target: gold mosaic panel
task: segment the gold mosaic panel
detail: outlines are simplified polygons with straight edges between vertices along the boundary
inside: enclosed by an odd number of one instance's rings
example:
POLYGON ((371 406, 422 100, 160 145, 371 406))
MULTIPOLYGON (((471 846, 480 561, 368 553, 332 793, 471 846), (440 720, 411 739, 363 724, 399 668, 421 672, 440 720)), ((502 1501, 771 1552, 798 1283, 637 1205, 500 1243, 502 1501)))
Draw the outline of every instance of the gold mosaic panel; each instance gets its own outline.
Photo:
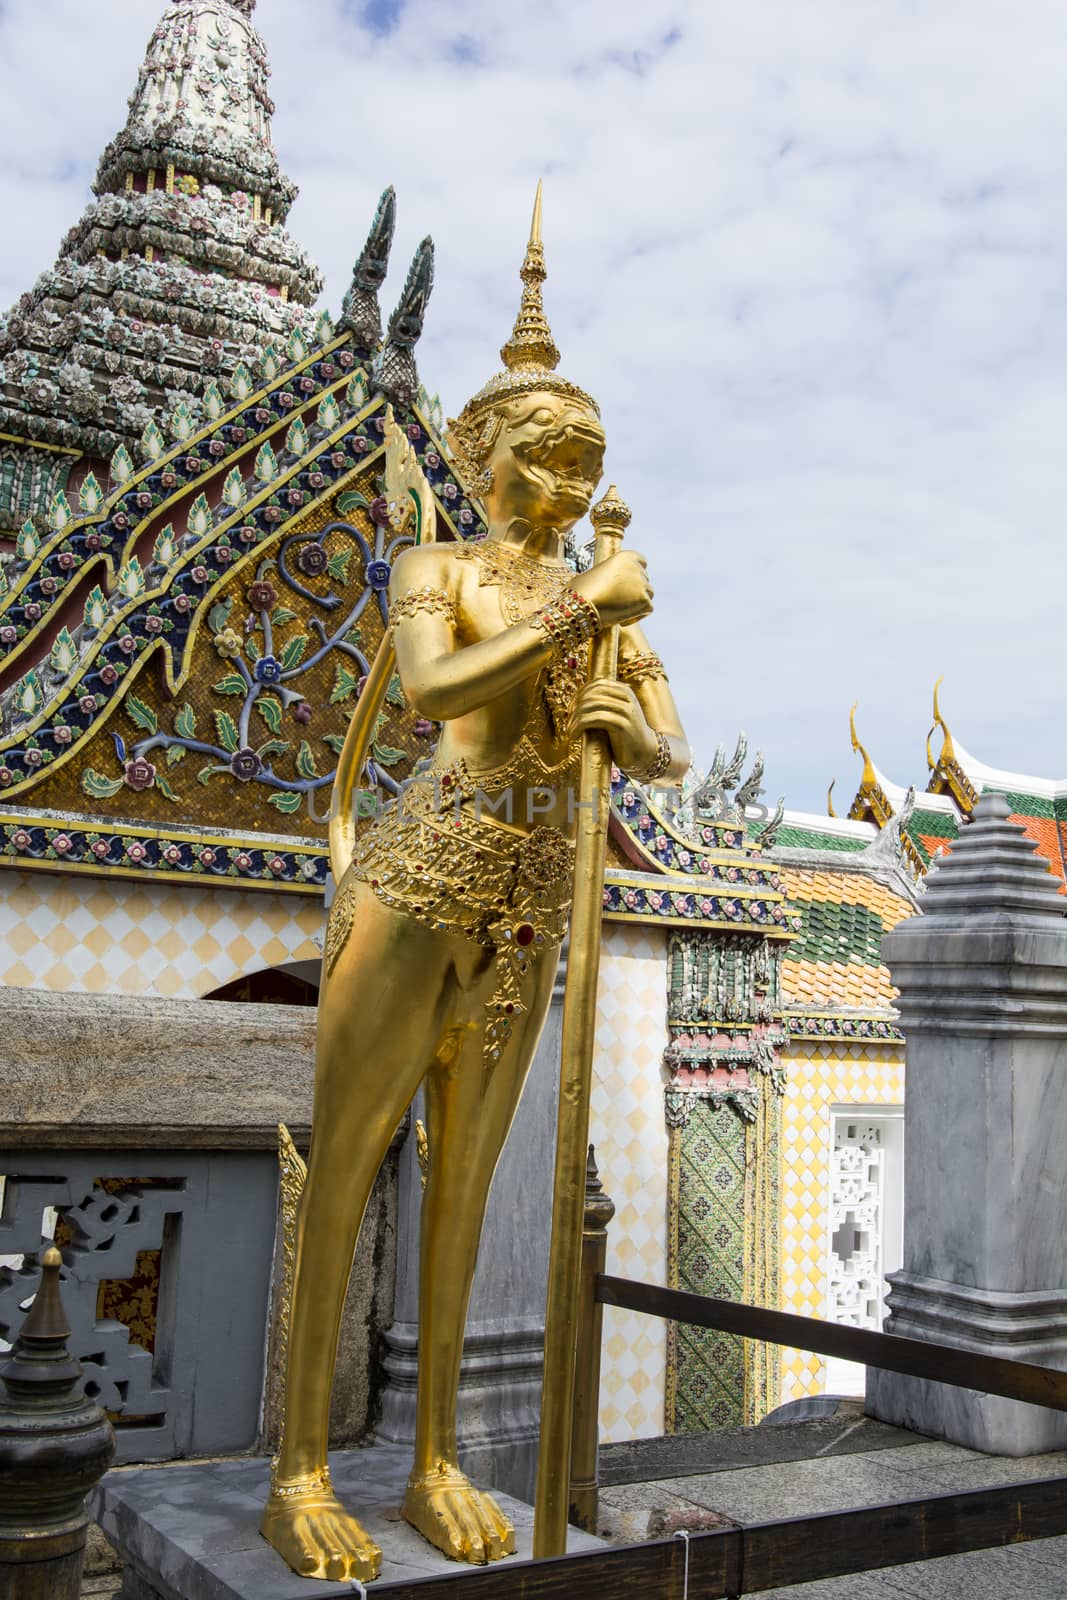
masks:
MULTIPOLYGON (((285 527, 284 537, 237 565, 215 595, 211 613, 229 603, 228 620, 217 636, 205 617, 186 650, 188 676, 173 697, 165 684, 161 653, 150 656, 103 727, 68 760, 52 768, 19 803, 37 812, 42 808, 162 827, 188 825, 315 838, 325 837, 330 800, 330 785, 316 791, 314 817, 306 801, 290 816, 270 804, 272 790, 256 782, 241 782, 227 772, 197 781, 218 759, 192 751, 170 766, 166 750, 154 749, 148 758, 176 796, 170 800, 158 785, 139 792, 124 786, 108 799, 88 796, 82 782, 89 769, 114 780, 124 772, 113 738, 120 735, 129 751, 150 735, 130 714, 131 697, 156 718, 160 732, 172 733, 183 706, 191 706, 198 739, 218 746, 217 714, 237 718, 244 698, 215 691, 236 670, 214 641, 232 632, 247 667, 261 653, 287 662, 286 651, 304 639, 303 658, 311 661, 322 646, 315 621, 332 633, 359 599, 365 584, 363 559, 355 542, 340 529, 325 537, 327 558, 348 558, 343 579, 339 569, 309 577, 297 564, 302 545, 290 545, 285 560, 290 572, 311 594, 340 598, 333 610, 316 606, 293 591, 280 575, 275 561, 282 543, 295 536, 314 534, 336 520, 356 526, 374 551, 376 529, 365 508, 350 506, 341 516, 336 504, 356 488, 369 500, 376 494, 377 458, 324 504, 315 504, 285 527), (263 632, 248 626, 262 617, 248 602, 248 589, 261 576, 275 589, 270 652, 263 632)), ((270 727, 257 707, 251 713, 247 742, 257 749, 276 737, 280 746, 268 757, 278 777, 289 780, 332 771, 355 704, 360 667, 337 648, 286 686, 307 710, 296 716, 297 700, 283 710, 276 688, 262 694, 278 704, 279 728, 270 727), (298 773, 300 752, 311 766, 298 773)), ((401 705, 387 702, 377 737, 378 746, 396 754, 390 773, 400 781, 412 770, 407 751, 426 755, 431 744, 412 733, 414 715, 401 705)), ((384 629, 376 600, 370 600, 357 623, 360 650, 372 661, 384 629)))
MULTIPOLYGON (((667 1212, 668 1138, 664 1115, 662 1055, 667 1043, 667 932, 632 925, 605 925, 598 996, 590 1130, 604 1187, 617 1206, 609 1231, 608 1272, 656 1284, 667 1283, 667 1212)), ((600 1417, 601 1437, 606 1442, 663 1434, 666 1372, 666 1324, 660 1320, 605 1307, 600 1417)))
MULTIPOLYGON (((830 1118, 832 1106, 900 1106, 904 1097, 903 1045, 814 1044, 797 1041, 787 1046, 782 1056, 788 1079, 783 1107, 782 1160, 782 1310, 808 1316, 825 1318, 827 1291, 827 1222, 830 1175, 830 1118)), ((782 1351, 782 1402, 825 1392, 825 1358, 787 1348, 782 1351)))

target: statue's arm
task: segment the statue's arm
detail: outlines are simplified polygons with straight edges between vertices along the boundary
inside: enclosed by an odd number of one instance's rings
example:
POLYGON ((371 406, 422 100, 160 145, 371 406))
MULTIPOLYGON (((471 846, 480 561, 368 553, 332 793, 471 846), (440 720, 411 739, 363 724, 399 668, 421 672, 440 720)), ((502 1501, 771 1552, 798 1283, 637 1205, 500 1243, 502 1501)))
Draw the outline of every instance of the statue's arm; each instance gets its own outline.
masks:
POLYGON ((620 631, 619 679, 631 687, 646 721, 653 733, 662 734, 668 739, 671 749, 671 764, 658 783, 667 787, 679 784, 688 770, 692 759, 689 745, 662 661, 654 650, 640 625, 635 622, 620 631))
POLYGON ((455 565, 446 545, 405 552, 395 563, 389 590, 397 664, 406 698, 416 713, 434 721, 450 721, 486 704, 525 681, 552 657, 549 636, 524 622, 507 628, 491 638, 463 645, 463 621, 455 565))

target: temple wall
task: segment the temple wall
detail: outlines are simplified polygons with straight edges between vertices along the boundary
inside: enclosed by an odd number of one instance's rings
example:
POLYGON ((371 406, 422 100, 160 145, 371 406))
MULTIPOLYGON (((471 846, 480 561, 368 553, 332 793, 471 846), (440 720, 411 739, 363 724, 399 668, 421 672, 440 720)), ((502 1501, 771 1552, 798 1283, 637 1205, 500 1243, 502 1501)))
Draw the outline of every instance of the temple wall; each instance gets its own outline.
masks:
POLYGON ((322 951, 315 941, 325 924, 320 898, 157 882, 87 880, 60 873, 5 873, 0 918, 0 985, 68 993, 147 995, 184 999, 199 999, 234 979, 262 969, 300 960, 318 960, 322 951))
MULTIPOLYGON (((823 1043, 792 1041, 782 1055, 788 1079, 783 1106, 782 1155, 782 1310, 825 1319, 828 1313, 830 1177, 833 1109, 838 1108, 891 1108, 904 1104, 904 1057, 902 1044, 852 1045, 841 1042, 823 1043)), ((783 1349, 781 1402, 826 1391, 826 1365, 824 1357, 783 1349)))
MULTIPOLYGON (((666 1284, 668 1137, 664 1114, 663 1052, 667 1043, 667 931, 623 924, 605 924, 598 999, 596 1056, 594 1062, 590 1137, 596 1146, 601 1178, 617 1209, 609 1231, 607 1271, 656 1284, 666 1284)), ((660 1320, 605 1307, 600 1422, 604 1442, 661 1435, 664 1430, 666 1362, 666 1324, 660 1320)))
MULTIPOLYGON (((7 873, 0 917, 0 986, 62 994, 197 999, 259 969, 318 959, 324 916, 319 898, 137 881, 90 882, 61 873, 7 873)), ((618 1208, 609 1232, 608 1271, 652 1283, 667 1283, 668 1141, 663 1099, 667 998, 667 930, 612 922, 605 925, 590 1127, 604 1185, 618 1208)), ((903 1047, 793 1041, 782 1059, 787 1072, 782 1129, 782 1308, 822 1318, 828 1314, 830 1159, 833 1111, 848 1108, 893 1108, 903 1103, 903 1047)), ((666 1323, 605 1308, 601 1410, 602 1435, 606 1442, 663 1433, 666 1377, 666 1323)), ((824 1392, 828 1377, 822 1359, 786 1350, 782 1366, 782 1401, 824 1392)))

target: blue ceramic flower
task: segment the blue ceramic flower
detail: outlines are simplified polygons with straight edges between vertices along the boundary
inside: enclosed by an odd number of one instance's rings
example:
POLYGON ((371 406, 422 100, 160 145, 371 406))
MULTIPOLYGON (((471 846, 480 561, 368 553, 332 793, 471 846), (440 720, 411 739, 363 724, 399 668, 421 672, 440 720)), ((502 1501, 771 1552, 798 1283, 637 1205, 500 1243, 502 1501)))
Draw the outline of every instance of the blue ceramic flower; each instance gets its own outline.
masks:
POLYGON ((274 656, 267 655, 259 658, 254 664, 253 673, 256 682, 268 686, 274 686, 280 683, 282 675, 282 665, 274 656))

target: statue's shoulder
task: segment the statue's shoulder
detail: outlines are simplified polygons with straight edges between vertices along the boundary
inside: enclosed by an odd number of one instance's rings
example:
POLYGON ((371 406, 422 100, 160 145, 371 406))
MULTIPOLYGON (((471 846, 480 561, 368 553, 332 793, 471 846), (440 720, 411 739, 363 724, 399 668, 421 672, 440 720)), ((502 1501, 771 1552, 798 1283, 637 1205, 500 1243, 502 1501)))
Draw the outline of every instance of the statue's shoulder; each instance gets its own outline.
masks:
POLYGON ((391 593, 396 596, 413 587, 428 585, 446 586, 454 578, 455 561, 451 553, 452 546, 446 542, 409 548, 399 554, 393 565, 390 587, 391 593))

